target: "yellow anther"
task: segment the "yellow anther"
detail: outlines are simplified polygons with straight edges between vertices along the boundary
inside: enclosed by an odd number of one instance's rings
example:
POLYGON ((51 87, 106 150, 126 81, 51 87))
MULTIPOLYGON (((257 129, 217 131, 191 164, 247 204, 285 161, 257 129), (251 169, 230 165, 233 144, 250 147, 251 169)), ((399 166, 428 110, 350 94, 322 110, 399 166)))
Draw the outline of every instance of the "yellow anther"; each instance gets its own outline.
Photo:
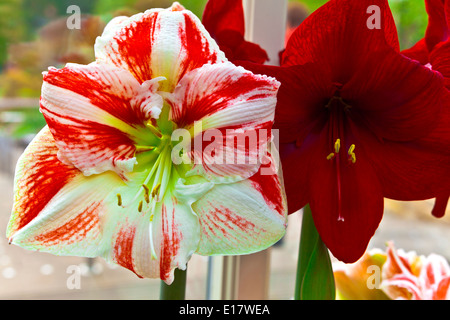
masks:
POLYGON ((331 153, 327 156, 327 160, 330 160, 334 158, 335 157, 335 153, 331 153))
POLYGON ((138 212, 142 212, 143 205, 143 201, 141 199, 140 203, 139 201, 138 212))
POLYGON ((348 152, 348 153, 351 157, 352 154, 354 154, 355 146, 356 145, 352 144, 349 149, 348 152))
POLYGON ((336 153, 339 153, 341 145, 340 142, 341 142, 340 139, 337 139, 335 143, 334 148, 336 153))
POLYGON ((156 136, 160 138, 162 137, 162 133, 158 130, 158 128, 153 125, 151 121, 149 121, 146 125, 149 130, 156 136))
POLYGON ((122 206, 122 198, 120 194, 117 194, 118 204, 118 206, 122 206))
POLYGON ((148 203, 150 202, 149 195, 149 189, 144 183, 142 186, 144 189, 144 198, 147 204, 148 203))
POLYGON ((354 154, 355 146, 356 145, 352 144, 349 149, 348 152, 349 158, 349 162, 356 163, 356 156, 355 152, 354 154))
POLYGON ((152 198, 155 198, 158 193, 161 186, 161 183, 158 183, 152 191, 152 198))
POLYGON ((142 146, 138 145, 136 146, 135 147, 137 152, 143 152, 152 151, 156 149, 156 147, 154 146, 142 146))
POLYGON ((150 222, 154 221, 153 220, 154 215, 151 215, 150 218, 150 222))

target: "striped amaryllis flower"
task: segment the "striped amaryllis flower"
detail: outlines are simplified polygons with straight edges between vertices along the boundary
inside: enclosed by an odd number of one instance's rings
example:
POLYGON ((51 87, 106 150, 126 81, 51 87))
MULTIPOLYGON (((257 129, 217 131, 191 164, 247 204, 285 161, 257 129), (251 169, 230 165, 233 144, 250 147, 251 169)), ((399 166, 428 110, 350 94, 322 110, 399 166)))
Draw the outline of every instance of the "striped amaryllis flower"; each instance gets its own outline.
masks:
POLYGON ((10 242, 25 248, 63 255, 102 257, 133 272, 140 277, 159 278, 171 284, 175 267, 183 270, 192 254, 243 254, 265 249, 284 235, 286 220, 286 207, 282 185, 275 170, 276 160, 269 150, 278 83, 274 78, 255 75, 228 62, 196 16, 176 3, 170 9, 154 9, 129 17, 117 17, 109 23, 95 45, 96 61, 88 65, 69 64, 59 70, 52 67, 45 73, 40 106, 48 125, 35 137, 18 162, 15 181, 15 202, 6 234, 10 242), (223 141, 257 133, 256 145, 222 144, 223 154, 238 160, 233 162, 209 161, 215 157, 208 144, 192 149, 178 148, 180 140, 173 139, 173 133, 181 129, 190 134, 191 141, 206 140, 209 130, 223 134, 223 141), (186 151, 181 162, 172 161, 179 156, 178 152, 186 151), (263 130, 270 131, 267 135, 260 134, 263 130))

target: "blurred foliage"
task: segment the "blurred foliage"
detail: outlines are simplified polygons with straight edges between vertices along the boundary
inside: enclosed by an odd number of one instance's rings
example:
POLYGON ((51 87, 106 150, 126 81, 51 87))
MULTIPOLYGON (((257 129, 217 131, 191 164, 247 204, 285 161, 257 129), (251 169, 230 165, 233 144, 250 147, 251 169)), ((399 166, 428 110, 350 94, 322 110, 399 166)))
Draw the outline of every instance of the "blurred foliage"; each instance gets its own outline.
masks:
POLYGON ((409 48, 422 38, 424 37, 426 28, 428 24, 428 16, 425 7, 425 2, 422 0, 388 0, 395 19, 398 31, 401 48, 404 49, 409 48))
POLYGON ((25 38, 26 34, 26 29, 25 16, 23 15, 22 4, 22 0, 1 0, 0 5, 0 71, 3 64, 4 64, 7 58, 7 49, 9 44, 20 41, 25 38))
POLYGON ((18 111, 8 111, 9 118, 17 119, 14 123, 3 123, 4 131, 8 131, 9 135, 15 138, 21 138, 28 135, 32 135, 36 133, 42 129, 46 124, 45 120, 39 110, 38 106, 35 108, 28 108, 18 111))

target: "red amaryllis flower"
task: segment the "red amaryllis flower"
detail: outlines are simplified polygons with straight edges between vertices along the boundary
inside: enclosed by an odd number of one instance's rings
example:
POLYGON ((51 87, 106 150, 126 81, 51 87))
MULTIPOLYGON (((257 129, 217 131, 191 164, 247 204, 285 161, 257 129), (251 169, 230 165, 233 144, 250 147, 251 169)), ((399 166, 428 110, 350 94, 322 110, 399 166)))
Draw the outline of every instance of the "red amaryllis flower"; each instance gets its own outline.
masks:
POLYGON ((369 1, 331 0, 307 18, 292 36, 287 46, 281 67, 243 64, 252 71, 276 76, 282 83, 279 93, 274 126, 280 129, 280 147, 285 183, 290 213, 309 203, 317 229, 326 245, 337 258, 345 262, 354 262, 363 254, 382 217, 383 211, 383 197, 399 200, 415 200, 432 198, 450 190, 450 140, 448 108, 443 108, 445 91, 442 75, 400 54, 396 29, 387 1, 383 0, 369 1))
MULTIPOLYGON (((426 9, 429 17, 429 21, 424 38, 411 48, 402 51, 403 54, 431 68, 440 72, 444 76, 446 89, 450 90, 450 4, 450 0, 425 0, 426 9)), ((450 194, 448 192, 437 197, 435 205, 432 211, 433 215, 437 217, 442 217, 445 213, 450 194)))
POLYGON ((237 60, 251 61, 257 63, 263 63, 270 60, 265 50, 258 45, 244 39, 245 29, 245 24, 242 0, 209 0, 205 7, 202 19, 202 23, 211 35, 217 42, 221 50, 225 53, 227 58, 232 61, 237 60))

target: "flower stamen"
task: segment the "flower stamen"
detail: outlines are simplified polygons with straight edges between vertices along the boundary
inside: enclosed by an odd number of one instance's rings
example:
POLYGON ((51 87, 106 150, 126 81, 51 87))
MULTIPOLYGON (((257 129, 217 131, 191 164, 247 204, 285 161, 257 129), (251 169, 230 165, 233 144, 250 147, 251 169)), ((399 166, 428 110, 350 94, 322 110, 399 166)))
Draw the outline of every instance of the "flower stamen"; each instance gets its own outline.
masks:
POLYGON ((335 142, 334 148, 336 153, 339 153, 341 145, 341 143, 340 139, 337 139, 335 142))
POLYGON ((159 138, 162 138, 163 136, 163 135, 159 129, 155 126, 153 125, 151 121, 148 121, 146 124, 146 126, 153 134, 159 138))
POLYGON ((149 230, 150 249, 151 259, 156 261, 157 257, 154 244, 153 237, 153 231, 152 233, 153 225, 153 220, 154 214, 153 216, 153 211, 152 209, 152 213, 150 217, 149 230))
POLYGON ((154 146, 145 146, 137 145, 135 146, 136 150, 137 153, 141 153, 146 152, 153 151, 157 148, 154 146))
POLYGON ((154 198, 159 194, 160 186, 161 188, 161 183, 158 183, 153 189, 151 194, 153 199, 154 198))
POLYGON ((144 199, 147 204, 150 202, 149 195, 149 189, 144 183, 142 186, 144 189, 144 199))
POLYGON ((356 163, 356 154, 354 153, 355 147, 355 146, 356 145, 352 144, 349 149, 348 151, 349 159, 348 158, 349 162, 350 162, 354 164, 356 163))

